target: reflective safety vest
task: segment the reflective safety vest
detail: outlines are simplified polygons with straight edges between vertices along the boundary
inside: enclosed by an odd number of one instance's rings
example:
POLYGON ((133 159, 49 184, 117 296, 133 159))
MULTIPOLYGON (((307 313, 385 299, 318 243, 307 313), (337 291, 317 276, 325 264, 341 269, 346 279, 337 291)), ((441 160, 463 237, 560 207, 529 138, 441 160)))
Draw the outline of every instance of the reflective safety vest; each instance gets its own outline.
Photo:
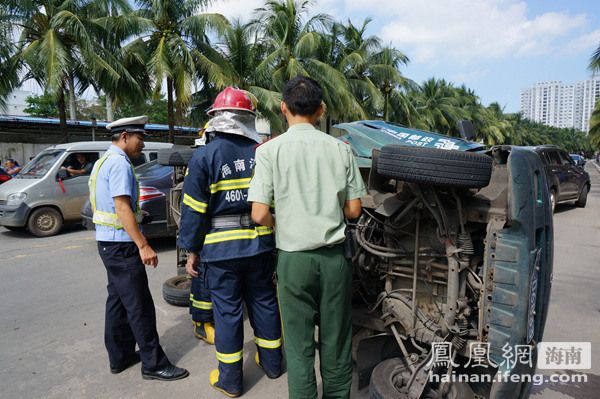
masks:
POLYGON ((251 206, 246 200, 254 163, 255 142, 244 137, 230 134, 218 133, 212 141, 196 150, 189 162, 184 182, 181 211, 181 218, 178 243, 181 248, 199 252, 202 261, 211 262, 249 257, 274 250, 274 232, 272 227, 262 226, 253 223, 250 217, 251 206), (214 223, 218 220, 226 220, 226 223, 214 223), (239 223, 233 223, 237 219, 239 223))
MULTIPOLYGON (((100 168, 102 165, 110 155, 118 155, 122 156, 121 154, 114 152, 108 152, 96 162, 92 171, 88 184, 90 195, 90 201, 93 212, 93 223, 118 229, 122 229, 123 226, 121 221, 116 213, 111 213, 98 210, 96 206, 96 187, 97 179, 100 168)), ((140 224, 142 220, 143 216, 139 203, 140 192, 139 183, 132 164, 130 163, 137 184, 138 190, 136 201, 136 210, 134 214, 136 222, 140 224)))

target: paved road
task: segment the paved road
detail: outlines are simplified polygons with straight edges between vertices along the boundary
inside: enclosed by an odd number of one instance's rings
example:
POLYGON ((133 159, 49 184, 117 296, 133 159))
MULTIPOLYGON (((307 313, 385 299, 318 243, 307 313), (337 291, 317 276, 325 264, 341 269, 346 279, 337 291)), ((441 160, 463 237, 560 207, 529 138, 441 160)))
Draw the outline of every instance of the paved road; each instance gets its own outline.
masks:
MULTIPOLYGON (((11 232, 0 226, 0 349, 0 399, 39 398, 92 398, 102 399, 125 398, 209 398, 222 399, 226 397, 208 385, 208 373, 217 366, 214 348, 193 337, 191 320, 186 308, 175 307, 168 304, 162 299, 162 285, 165 280, 175 274, 175 243, 173 239, 154 240, 150 242, 159 255, 159 265, 156 269, 148 268, 149 284, 154 298, 158 322, 157 326, 163 347, 171 361, 190 370, 191 376, 181 381, 166 382, 141 380, 139 364, 116 376, 109 373, 107 356, 103 343, 104 305, 106 297, 106 274, 96 249, 93 233, 78 227, 68 228, 57 236, 40 239, 23 232, 11 232)), ((269 380, 254 362, 255 348, 252 331, 246 321, 244 353, 244 398, 253 399, 287 398, 287 380, 285 374, 277 380, 269 380)), ((352 398, 368 398, 368 388, 359 392, 354 388, 352 398)))
MULTIPOLYGON (((108 372, 108 362, 103 343, 103 328, 106 274, 97 252, 93 234, 78 227, 71 227, 54 237, 40 239, 23 232, 12 232, 0 227, 0 398, 148 398, 225 398, 207 384, 208 374, 217 364, 213 347, 193 338, 191 324, 187 309, 170 306, 162 299, 162 283, 175 273, 173 239, 150 242, 160 256, 158 269, 148 269, 150 287, 154 296, 161 342, 173 362, 190 370, 191 376, 183 380, 171 382, 141 380, 139 365, 115 376, 108 372)), ((585 210, 568 205, 559 206, 555 215, 555 257, 554 280, 549 317, 544 338, 548 341, 591 341, 593 352, 600 348, 600 267, 597 260, 600 255, 600 173, 588 162, 587 169, 592 176, 592 189, 585 210)), ((274 381, 266 378, 253 362, 254 346, 251 329, 246 322, 244 354, 244 398, 255 399, 286 398, 287 394, 286 374, 274 381)), ((584 399, 598 397, 600 390, 600 364, 595 351, 587 384, 545 384, 534 389, 532 398, 557 399, 569 398, 584 399)), ((358 392, 354 386, 352 399, 368 399, 368 388, 358 392)))

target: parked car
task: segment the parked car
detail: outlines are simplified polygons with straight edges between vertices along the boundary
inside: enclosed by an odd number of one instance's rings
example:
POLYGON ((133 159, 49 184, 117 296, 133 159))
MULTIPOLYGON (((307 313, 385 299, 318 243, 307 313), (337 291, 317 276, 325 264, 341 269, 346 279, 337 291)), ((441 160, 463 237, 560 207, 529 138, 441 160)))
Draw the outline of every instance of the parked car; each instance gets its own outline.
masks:
POLYGON ((4 169, 0 167, 0 184, 1 184, 11 179, 12 177, 11 175, 7 173, 4 169))
POLYGON ((589 174, 581 167, 577 165, 567 152, 557 146, 549 145, 542 145, 544 146, 531 147, 540 157, 544 165, 547 177, 553 213, 557 205, 555 204, 574 201, 577 207, 585 207, 591 186, 589 174))
MULTIPOLYGON (((166 199, 171 189, 172 185, 171 175, 174 167, 159 165, 156 159, 149 162, 136 167, 135 172, 138 178, 140 185, 140 207, 142 211, 148 212, 149 222, 143 226, 144 235, 148 238, 175 236, 176 231, 172 230, 167 230, 166 221, 166 199)), ((95 230, 95 225, 92 221, 93 215, 90 202, 88 197, 81 210, 81 214, 83 219, 82 223, 88 230, 95 230)))
MULTIPOLYGON (((486 147, 468 140, 474 137, 471 124, 463 123, 462 139, 413 129, 381 121, 360 121, 335 125, 347 132, 341 139, 352 147, 369 193, 361 199, 362 211, 359 219, 350 224, 356 250, 353 259, 353 338, 360 388, 370 385, 370 397, 380 399, 413 398, 527 398, 531 381, 514 382, 509 378, 493 378, 499 373, 531 375, 536 371, 536 343, 542 340, 549 302, 553 255, 552 209, 542 161, 531 148, 504 146, 486 147), (515 350, 521 344, 532 356, 532 364, 518 364, 504 361, 507 347, 515 350), (436 363, 434 345, 452 345, 448 357, 456 366, 436 363), (473 347, 486 349, 485 367, 468 367, 473 347), (439 383, 447 374, 465 374, 468 382, 439 383), (489 377, 489 384, 479 377, 484 374, 489 377)), ((159 157, 168 165, 173 160, 175 167, 173 196, 182 185, 189 154, 178 154, 178 150, 160 150, 159 157)), ((181 288, 181 305, 189 304, 189 279, 182 275, 167 280, 163 286, 163 297, 172 299, 176 288, 181 288)), ((185 253, 177 251, 178 270, 185 266, 185 253)))
POLYGON ((577 166, 584 167, 586 163, 586 161, 585 157, 579 154, 569 154, 569 155, 573 160, 577 166))
MULTIPOLYGON (((108 141, 92 141, 56 145, 45 149, 26 165, 17 176, 0 186, 0 224, 10 230, 19 230, 27 228, 30 233, 39 237, 51 236, 57 234, 65 223, 76 223, 81 221, 81 208, 88 196, 88 185, 89 175, 71 176, 60 166, 77 165, 76 154, 85 154, 89 162, 95 162, 112 144, 108 141)), ((140 157, 131 161, 134 165, 144 163, 157 157, 158 148, 171 148, 174 144, 146 142, 140 157)))

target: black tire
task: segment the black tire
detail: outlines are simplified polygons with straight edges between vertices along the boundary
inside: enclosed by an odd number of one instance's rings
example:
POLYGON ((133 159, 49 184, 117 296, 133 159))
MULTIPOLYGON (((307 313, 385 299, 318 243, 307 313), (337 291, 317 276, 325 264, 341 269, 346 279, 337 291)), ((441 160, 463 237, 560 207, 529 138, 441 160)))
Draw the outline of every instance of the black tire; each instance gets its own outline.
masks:
POLYGON ((38 237, 46 237, 56 235, 61 230, 63 222, 62 217, 59 211, 50 207, 42 207, 34 210, 29 217, 27 224, 30 233, 38 237))
POLYGON ((187 166, 195 150, 186 148, 167 148, 165 149, 159 149, 157 157, 157 161, 160 165, 171 166, 187 166))
POLYGON ((167 303, 176 306, 189 306, 190 299, 191 278, 190 279, 187 274, 183 275, 180 275, 170 278, 163 283, 163 297, 167 303))
POLYGON ((552 214, 554 214, 556 207, 557 196, 556 193, 555 189, 551 189, 549 195, 550 193, 550 202, 551 206, 552 214))
POLYGON ((439 186, 448 186, 464 188, 481 188, 489 185, 492 169, 492 158, 484 154, 459 151, 399 146, 384 146, 381 150, 377 165, 377 172, 384 177, 410 182, 429 184, 439 186))
POLYGON ((578 199, 575 203, 576 206, 579 207, 583 208, 586 206, 588 193, 589 190, 587 185, 584 185, 581 191, 580 195, 578 199))
POLYGON ((371 376, 369 390, 369 399, 408 399, 408 394, 401 394, 395 386, 391 378, 393 373, 404 371, 406 370, 405 366, 400 358, 392 358, 381 362, 374 368, 371 376))
MULTIPOLYGON (((400 358, 391 358, 380 363, 375 367, 372 373, 370 382, 369 395, 370 399, 409 399, 409 394, 400 392, 392 379, 393 376, 406 371, 406 367, 400 358)), ((442 397, 445 399, 475 399, 473 391, 467 383, 461 382, 453 382, 447 394, 442 397)), ((427 394, 430 388, 426 387, 423 393, 424 397, 430 397, 427 394)))

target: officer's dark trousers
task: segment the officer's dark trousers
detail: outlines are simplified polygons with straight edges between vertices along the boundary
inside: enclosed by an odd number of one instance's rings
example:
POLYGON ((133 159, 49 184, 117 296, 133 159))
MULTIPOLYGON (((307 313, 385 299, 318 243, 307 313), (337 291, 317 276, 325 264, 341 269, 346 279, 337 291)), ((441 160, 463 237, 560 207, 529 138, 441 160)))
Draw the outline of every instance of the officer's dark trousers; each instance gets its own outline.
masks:
POLYGON ((106 242, 98 241, 98 247, 99 253, 106 268, 108 279, 105 324, 105 344, 108 352, 111 365, 118 365, 135 351, 136 341, 139 347, 143 371, 154 371, 168 365, 169 361, 159 343, 154 305, 148 284, 145 266, 140 258, 137 246, 131 242, 106 242))
POLYGON ((192 277, 190 296, 190 302, 189 311, 192 316, 192 320, 195 322, 213 322, 213 306, 209 290, 207 289, 204 280, 205 280, 204 273, 206 268, 202 265, 195 268, 198 273, 198 277, 192 277))
POLYGON ((215 343, 219 365, 219 385, 230 393, 241 392, 242 387, 243 331, 243 319, 242 300, 246 303, 249 319, 254 331, 254 338, 262 366, 267 374, 277 374, 280 370, 282 357, 281 342, 281 328, 275 288, 272 279, 274 265, 271 251, 246 258, 206 263, 206 271, 205 278, 212 297, 216 332, 215 343))

